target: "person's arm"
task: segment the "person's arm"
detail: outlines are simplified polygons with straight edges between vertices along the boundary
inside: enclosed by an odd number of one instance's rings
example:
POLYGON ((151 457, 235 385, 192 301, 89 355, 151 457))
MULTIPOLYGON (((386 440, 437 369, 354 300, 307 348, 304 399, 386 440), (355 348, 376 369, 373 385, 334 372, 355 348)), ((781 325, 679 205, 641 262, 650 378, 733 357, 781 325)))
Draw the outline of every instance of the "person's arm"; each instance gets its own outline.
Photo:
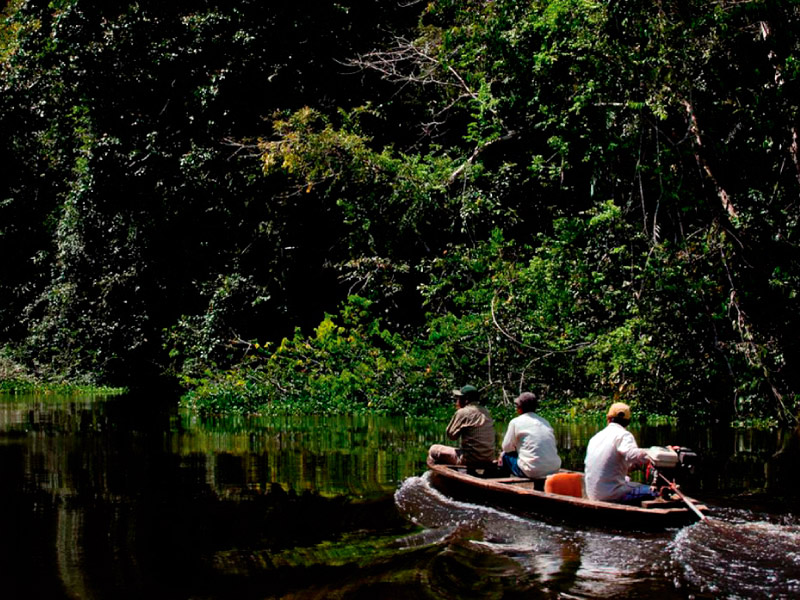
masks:
POLYGON ((463 420, 457 409, 446 429, 446 433, 449 439, 454 440, 458 439, 461 434, 461 430, 463 425, 463 420))
POLYGON ((509 424, 505 434, 502 442, 501 449, 504 452, 512 452, 517 450, 516 445, 516 439, 515 424, 513 419, 509 424))
POLYGON ((626 430, 619 442, 617 449, 624 457, 629 469, 633 469, 642 466, 647 463, 649 459, 646 450, 639 448, 633 435, 626 430))

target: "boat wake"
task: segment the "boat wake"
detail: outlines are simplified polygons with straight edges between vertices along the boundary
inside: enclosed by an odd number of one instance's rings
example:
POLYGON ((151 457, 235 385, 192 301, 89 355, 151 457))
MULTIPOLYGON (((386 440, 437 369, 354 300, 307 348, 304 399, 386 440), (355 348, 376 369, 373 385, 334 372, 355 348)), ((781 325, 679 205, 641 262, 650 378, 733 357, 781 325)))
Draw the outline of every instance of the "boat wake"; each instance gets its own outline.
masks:
POLYGON ((652 578, 650 589, 662 590, 663 571, 669 565, 669 556, 666 550, 671 540, 666 534, 634 534, 620 535, 598 531, 587 531, 524 518, 493 508, 450 499, 433 488, 427 473, 404 481, 395 493, 395 501, 399 510, 406 518, 425 529, 421 533, 402 539, 400 544, 410 547, 430 544, 448 547, 466 545, 474 551, 503 556, 514 562, 531 578, 537 582, 537 587, 564 594, 591 597, 625 595, 631 585, 639 586, 644 580, 652 578))
POLYGON ((422 532, 399 541, 405 547, 431 546, 468 548, 477 553, 489 553, 511 560, 541 588, 566 596, 597 597, 655 595, 661 598, 793 598, 800 597, 800 525, 790 523, 748 522, 742 520, 745 515, 720 513, 713 519, 680 529, 654 534, 633 533, 621 534, 556 525, 521 517, 489 507, 453 500, 431 487, 429 473, 405 480, 395 493, 395 502, 401 515, 423 528, 422 532))
POLYGON ((714 520, 703 523, 698 523, 679 532, 672 545, 673 560, 682 570, 683 579, 691 585, 716 598, 800 598, 800 526, 778 524, 761 521, 751 522, 714 520))

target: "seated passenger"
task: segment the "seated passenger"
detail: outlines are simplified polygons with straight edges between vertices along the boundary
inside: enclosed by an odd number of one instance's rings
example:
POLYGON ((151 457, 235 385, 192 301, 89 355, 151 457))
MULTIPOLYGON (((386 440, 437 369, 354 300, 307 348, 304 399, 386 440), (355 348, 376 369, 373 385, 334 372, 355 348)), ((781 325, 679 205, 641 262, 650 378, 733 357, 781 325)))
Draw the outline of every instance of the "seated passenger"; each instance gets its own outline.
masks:
POLYGON ((432 445, 429 450, 429 457, 433 462, 441 464, 466 465, 469 469, 484 468, 495 465, 495 434, 494 423, 487 409, 479 404, 479 392, 473 385, 467 385, 458 390, 454 390, 455 412, 445 432, 450 440, 460 439, 460 448, 439 444, 432 445))
POLYGON ((631 411, 628 405, 621 403, 613 403, 607 414, 607 426, 591 438, 588 445, 585 461, 585 484, 587 497, 591 499, 627 503, 637 503, 645 499, 652 499, 658 492, 646 484, 631 482, 628 476, 629 471, 646 465, 649 459, 645 450, 639 448, 632 434, 626 429, 631 419, 631 411))
POLYGON ((532 392, 524 392, 514 401, 518 415, 510 421, 502 443, 502 451, 499 463, 501 467, 517 476, 535 479, 543 479, 549 474, 557 472, 561 465, 561 460, 557 452, 554 431, 548 421, 534 412, 538 406, 538 399, 532 392))

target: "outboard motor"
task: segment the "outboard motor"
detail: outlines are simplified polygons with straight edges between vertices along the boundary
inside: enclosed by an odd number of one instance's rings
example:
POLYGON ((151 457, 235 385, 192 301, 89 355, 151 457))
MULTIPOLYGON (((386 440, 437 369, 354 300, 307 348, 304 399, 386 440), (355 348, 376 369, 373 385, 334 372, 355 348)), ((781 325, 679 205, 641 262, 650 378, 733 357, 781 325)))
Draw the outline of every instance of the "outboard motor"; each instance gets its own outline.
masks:
POLYGON ((659 487, 658 478, 659 473, 678 486, 682 482, 690 481, 698 461, 697 454, 689 448, 678 446, 670 446, 666 447, 654 446, 647 449, 646 451, 652 462, 648 467, 646 475, 649 482, 653 485, 659 487))

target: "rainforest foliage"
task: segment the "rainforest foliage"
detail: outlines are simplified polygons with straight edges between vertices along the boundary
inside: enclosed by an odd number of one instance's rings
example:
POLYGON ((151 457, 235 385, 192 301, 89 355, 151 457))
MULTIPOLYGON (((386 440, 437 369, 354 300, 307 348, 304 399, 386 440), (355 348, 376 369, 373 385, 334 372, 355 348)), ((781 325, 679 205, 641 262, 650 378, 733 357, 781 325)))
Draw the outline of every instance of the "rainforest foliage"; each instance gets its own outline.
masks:
POLYGON ((0 29, 0 255, 0 339, 5 360, 40 378, 137 386, 171 377, 184 385, 186 403, 206 410, 437 413, 451 388, 470 381, 483 389, 490 404, 503 405, 524 389, 538 390, 552 409, 574 416, 597 410, 613 397, 651 414, 724 420, 761 418, 791 423, 800 407, 800 342, 798 335, 800 176, 800 4, 789 0, 538 0, 344 0, 337 2, 189 1, 9 0, 0 29))

